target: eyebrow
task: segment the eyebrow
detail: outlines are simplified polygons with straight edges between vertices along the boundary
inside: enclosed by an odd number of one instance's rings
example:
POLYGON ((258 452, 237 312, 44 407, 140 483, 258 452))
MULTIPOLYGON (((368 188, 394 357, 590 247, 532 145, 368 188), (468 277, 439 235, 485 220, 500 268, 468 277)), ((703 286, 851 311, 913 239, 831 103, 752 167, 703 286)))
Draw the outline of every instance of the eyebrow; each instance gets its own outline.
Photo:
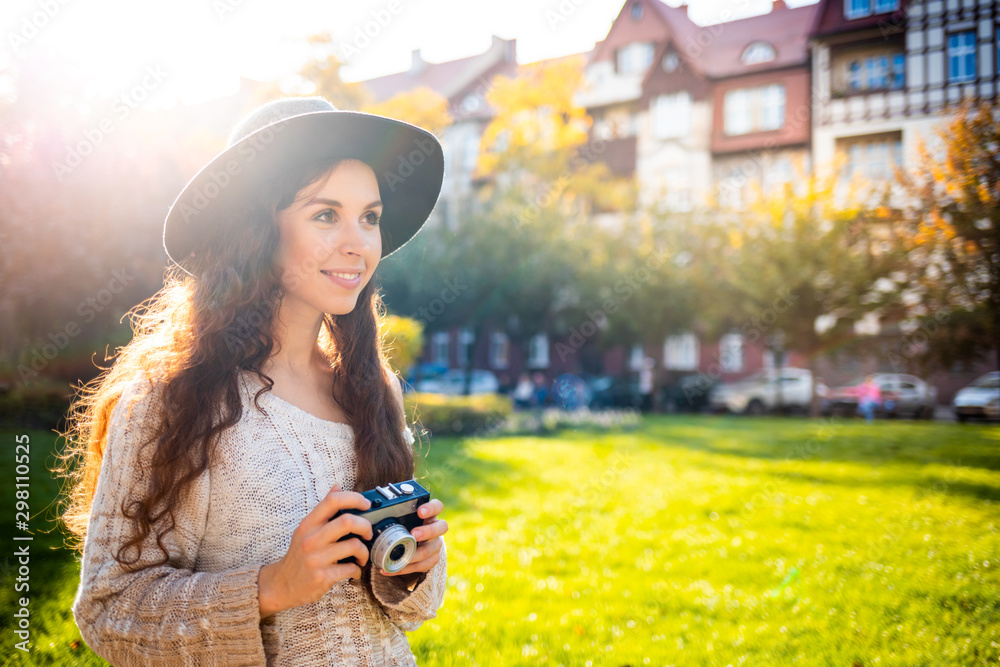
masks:
MULTIPOLYGON (((301 205, 300 208, 304 208, 314 204, 322 204, 333 207, 341 207, 343 206, 339 201, 330 199, 320 198, 313 198, 301 205)), ((383 207, 381 200, 376 200, 363 207, 366 208, 383 207)))

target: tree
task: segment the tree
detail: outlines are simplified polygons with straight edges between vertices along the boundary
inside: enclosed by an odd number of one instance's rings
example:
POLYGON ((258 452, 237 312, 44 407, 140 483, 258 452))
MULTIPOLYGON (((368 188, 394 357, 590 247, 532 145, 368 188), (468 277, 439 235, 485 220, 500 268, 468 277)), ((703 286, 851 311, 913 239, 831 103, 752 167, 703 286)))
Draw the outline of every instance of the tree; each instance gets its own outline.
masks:
POLYGON ((402 92, 382 102, 368 104, 362 107, 362 111, 401 120, 425 129, 436 135, 440 135, 452 122, 452 118, 448 110, 448 100, 425 85, 412 90, 402 92))
MULTIPOLYGON (((748 343, 761 342, 781 353, 786 346, 805 354, 816 378, 814 359, 822 349, 855 338, 854 325, 870 314, 893 314, 898 302, 898 271, 903 265, 902 230, 893 212, 884 206, 871 209, 858 203, 857 191, 851 189, 841 197, 835 175, 801 176, 773 194, 755 197, 745 211, 737 213, 717 210, 708 221, 689 230, 705 254, 692 260, 707 273, 700 281, 704 286, 717 285, 699 296, 699 316, 715 333, 739 332, 748 343)), ((813 414, 819 411, 814 391, 813 414)))
POLYGON ((414 363, 419 357, 424 345, 423 328, 422 323, 411 318, 388 314, 385 319, 385 331, 383 335, 387 345, 387 356, 391 367, 405 377, 414 363))
POLYGON ((329 33, 317 33, 307 38, 311 53, 310 59, 306 62, 298 73, 297 92, 323 96, 339 109, 358 110, 370 102, 372 96, 361 83, 345 83, 339 74, 343 64, 335 54, 336 50, 334 41, 329 33))
POLYGON ((952 119, 937 133, 942 141, 941 151, 935 155, 921 142, 917 167, 911 173, 901 173, 901 180, 912 201, 908 211, 909 232, 910 290, 915 296, 909 314, 925 327, 932 325, 943 330, 939 336, 930 336, 923 357, 925 361, 948 366, 955 362, 982 359, 994 352, 1000 368, 1000 252, 1000 112, 994 103, 983 101, 976 104, 967 102, 959 106, 952 119))

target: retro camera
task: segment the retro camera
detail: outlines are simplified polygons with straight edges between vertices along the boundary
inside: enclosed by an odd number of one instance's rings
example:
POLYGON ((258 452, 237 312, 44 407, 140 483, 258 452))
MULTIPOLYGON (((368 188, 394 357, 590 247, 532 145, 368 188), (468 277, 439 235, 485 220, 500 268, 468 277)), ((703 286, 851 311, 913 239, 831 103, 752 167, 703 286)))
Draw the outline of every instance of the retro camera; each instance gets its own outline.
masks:
MULTIPOLYGON (((359 537, 369 550, 371 563, 389 573, 400 571, 410 562, 417 547, 417 542, 410 532, 413 528, 424 524, 417 514, 419 506, 429 501, 430 493, 413 479, 399 484, 389 484, 385 487, 378 486, 374 489, 361 493, 372 503, 368 510, 347 509, 339 511, 330 520, 349 513, 366 518, 372 525, 373 531, 372 540, 368 541, 356 535, 350 534, 344 536, 341 541, 355 537, 359 537)), ((356 562, 352 556, 339 562, 356 562)))

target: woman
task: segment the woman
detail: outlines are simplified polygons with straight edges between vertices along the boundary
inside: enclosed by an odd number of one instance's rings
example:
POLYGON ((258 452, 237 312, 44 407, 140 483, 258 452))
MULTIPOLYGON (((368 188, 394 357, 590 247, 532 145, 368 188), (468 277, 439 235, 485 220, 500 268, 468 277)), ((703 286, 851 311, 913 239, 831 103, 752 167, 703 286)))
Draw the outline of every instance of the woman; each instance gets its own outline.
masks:
POLYGON ((72 612, 84 638, 94 651, 115 665, 415 665, 405 634, 434 616, 443 599, 446 571, 441 501, 434 499, 419 507, 424 524, 412 530, 419 545, 407 567, 391 574, 371 566, 364 541, 372 537, 371 523, 361 516, 337 512, 370 508, 361 491, 414 477, 413 437, 406 425, 399 382, 386 362, 379 333, 382 306, 373 276, 379 261, 413 237, 431 212, 440 191, 444 165, 439 141, 419 128, 379 116, 338 110, 321 98, 289 98, 253 110, 234 130, 227 148, 194 177, 171 208, 164 225, 164 246, 173 262, 163 289, 135 317, 135 334, 111 368, 80 393, 66 437, 80 464, 64 521, 83 540, 81 581, 72 612))

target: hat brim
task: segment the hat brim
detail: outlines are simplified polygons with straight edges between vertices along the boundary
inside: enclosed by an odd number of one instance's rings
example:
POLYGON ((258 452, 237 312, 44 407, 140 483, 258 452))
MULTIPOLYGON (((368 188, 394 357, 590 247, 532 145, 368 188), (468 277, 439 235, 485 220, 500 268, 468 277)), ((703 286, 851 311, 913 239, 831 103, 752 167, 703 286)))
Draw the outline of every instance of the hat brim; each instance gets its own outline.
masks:
POLYGON ((401 121, 363 112, 333 110, 296 115, 265 126, 226 148, 197 173, 184 188, 171 206, 164 224, 163 241, 168 257, 186 271, 185 262, 223 217, 220 213, 256 194, 264 183, 296 164, 328 158, 357 159, 369 165, 376 175, 383 205, 380 226, 382 230, 382 258, 394 252, 414 236, 430 215, 440 194, 444 173, 444 160, 441 144, 434 135, 421 128, 401 121))

